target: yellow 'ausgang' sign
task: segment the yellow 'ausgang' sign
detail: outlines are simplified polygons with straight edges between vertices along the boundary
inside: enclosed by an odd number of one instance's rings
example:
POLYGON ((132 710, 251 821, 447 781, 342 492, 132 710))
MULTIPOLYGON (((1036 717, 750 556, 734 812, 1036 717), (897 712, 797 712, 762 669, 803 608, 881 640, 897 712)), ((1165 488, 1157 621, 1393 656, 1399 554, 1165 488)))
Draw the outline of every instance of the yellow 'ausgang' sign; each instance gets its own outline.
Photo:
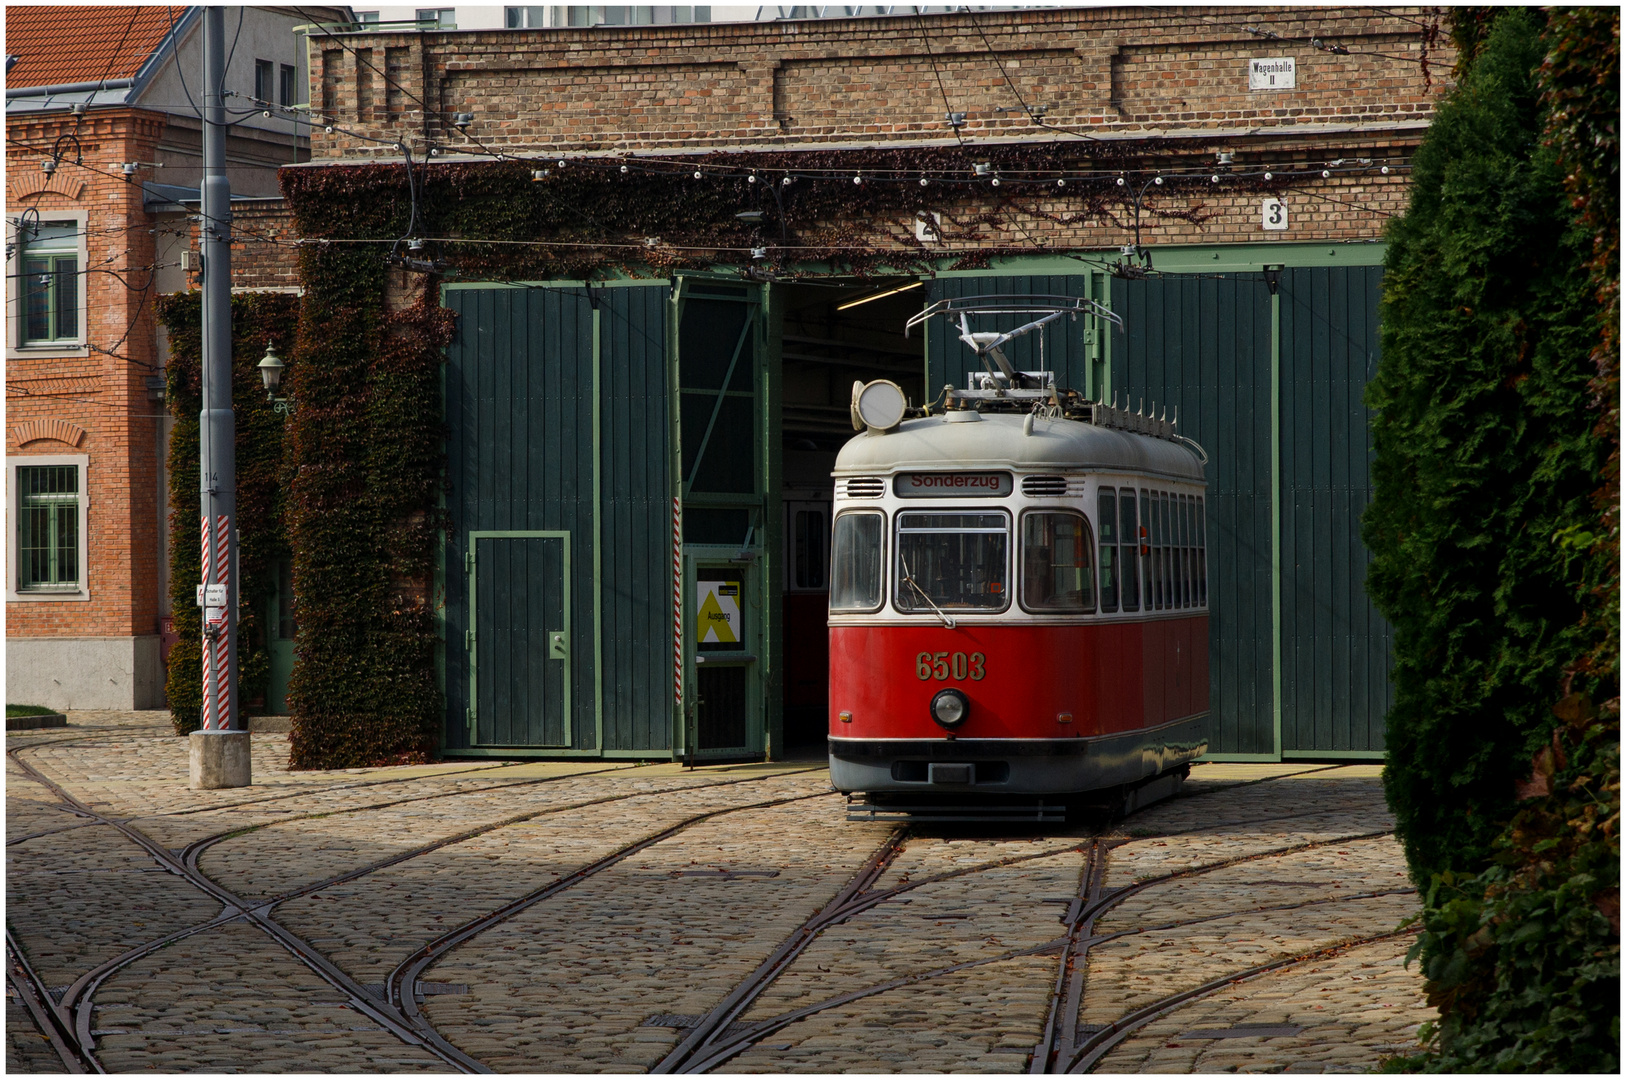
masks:
POLYGON ((697 586, 697 613, 696 638, 698 643, 736 644, 741 641, 743 630, 739 606, 739 583, 728 581, 698 581, 697 586))

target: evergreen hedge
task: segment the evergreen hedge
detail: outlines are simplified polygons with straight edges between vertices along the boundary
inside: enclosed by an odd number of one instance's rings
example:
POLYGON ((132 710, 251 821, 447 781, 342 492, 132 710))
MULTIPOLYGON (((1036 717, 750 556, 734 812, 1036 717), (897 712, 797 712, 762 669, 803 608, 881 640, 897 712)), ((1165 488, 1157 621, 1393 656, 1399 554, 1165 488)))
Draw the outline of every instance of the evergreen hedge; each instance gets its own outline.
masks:
POLYGON ((1478 871, 1513 810, 1513 786, 1550 733, 1562 670, 1591 644, 1581 623, 1588 582, 1610 572, 1586 549, 1554 538, 1595 520, 1590 499, 1607 451, 1588 412, 1595 308, 1586 269, 1591 240, 1569 215, 1555 152, 1544 146, 1535 71, 1542 59, 1541 18, 1524 9, 1508 9, 1489 31, 1483 50, 1442 105, 1414 160, 1411 206, 1390 228, 1382 312, 1383 362, 1367 393, 1374 417, 1374 496, 1364 521, 1364 537, 1373 555, 1367 589, 1393 626, 1395 704, 1389 717, 1385 784, 1413 873, 1424 885, 1433 871, 1478 871))
MULTIPOLYGON (((275 561, 286 550, 281 491, 283 419, 269 408, 257 366, 269 341, 284 350, 292 340, 298 299, 280 293, 240 293, 232 295, 233 401, 235 406, 239 598, 238 645, 240 708, 251 713, 250 702, 264 699, 269 671, 267 604, 276 591, 275 561)), ((160 295, 154 307, 168 334, 170 356, 166 366, 166 404, 175 422, 170 434, 167 461, 169 485, 169 592, 177 640, 167 662, 167 692, 173 727, 182 736, 202 726, 201 611, 196 605, 196 586, 201 580, 199 418, 201 406, 201 292, 160 295)))
POLYGON ((1390 715, 1385 785, 1415 879, 1426 892, 1417 955, 1441 1019, 1421 1032, 1431 1052, 1395 1067, 1433 1071, 1617 1071, 1619 1042, 1618 441, 1618 9, 1480 9, 1455 11, 1459 85, 1442 107, 1414 162, 1412 205, 1391 231, 1384 304, 1384 363, 1368 395, 1375 409, 1375 497, 1364 527, 1374 558, 1368 589, 1395 626, 1396 705, 1390 715))

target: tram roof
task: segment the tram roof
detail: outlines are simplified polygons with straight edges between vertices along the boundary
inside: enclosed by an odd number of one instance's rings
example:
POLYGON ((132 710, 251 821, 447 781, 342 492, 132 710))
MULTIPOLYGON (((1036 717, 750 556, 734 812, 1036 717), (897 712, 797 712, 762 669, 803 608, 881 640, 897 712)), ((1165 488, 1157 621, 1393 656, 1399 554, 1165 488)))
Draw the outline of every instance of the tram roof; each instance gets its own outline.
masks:
POLYGON ((866 431, 851 439, 839 452, 835 465, 836 475, 919 469, 1008 468, 1021 471, 1065 471, 1092 470, 1146 473, 1203 484, 1204 472, 1195 453, 1185 445, 1173 441, 1066 419, 1035 419, 1031 436, 1023 434, 1023 414, 983 414, 980 423, 949 422, 942 414, 905 421, 889 433, 866 431))

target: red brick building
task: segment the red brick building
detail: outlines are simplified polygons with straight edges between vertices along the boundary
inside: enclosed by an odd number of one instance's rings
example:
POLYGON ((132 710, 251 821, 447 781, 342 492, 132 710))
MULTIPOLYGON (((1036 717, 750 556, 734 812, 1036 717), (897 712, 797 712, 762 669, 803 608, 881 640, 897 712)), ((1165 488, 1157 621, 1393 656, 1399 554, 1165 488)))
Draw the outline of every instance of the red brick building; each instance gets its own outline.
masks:
MULTIPOLYGON (((201 126, 191 104, 199 99, 200 8, 14 6, 7 9, 7 187, 6 432, 7 700, 62 708, 155 708, 164 701, 159 622, 167 612, 164 345, 151 309, 154 294, 188 287, 180 253, 192 247, 185 211, 201 177, 201 126)), ((255 97, 293 106, 303 101, 307 79, 303 46, 293 27, 309 20, 291 9, 243 9, 227 84, 244 102, 255 97)), ((227 148, 233 191, 250 197, 248 219, 276 215, 276 168, 309 156, 304 127, 242 109, 227 148)), ((244 281, 252 287, 293 285, 273 270, 244 281)))

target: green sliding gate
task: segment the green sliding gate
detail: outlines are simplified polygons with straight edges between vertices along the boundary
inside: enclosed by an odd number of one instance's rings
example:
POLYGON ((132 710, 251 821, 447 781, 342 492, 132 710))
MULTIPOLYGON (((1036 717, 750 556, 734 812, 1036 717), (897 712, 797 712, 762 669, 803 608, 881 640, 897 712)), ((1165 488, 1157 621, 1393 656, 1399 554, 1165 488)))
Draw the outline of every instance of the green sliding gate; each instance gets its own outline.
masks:
MULTIPOLYGON (((1122 333, 1092 319, 1061 321, 1011 344, 1011 359, 1022 369, 1037 370, 1042 362, 1067 387, 1179 417, 1180 431, 1206 447, 1211 588, 1210 657, 1213 756, 1234 759, 1382 757, 1384 715, 1389 707, 1389 628, 1363 593, 1367 554, 1360 540, 1360 517, 1369 496, 1371 448, 1362 390, 1378 364, 1377 304, 1382 271, 1378 266, 1284 268, 1280 272, 1172 273, 1140 280, 1113 279, 1102 273, 944 276, 928 283, 928 299, 993 294, 1085 296, 1109 301, 1127 324, 1122 333)), ((975 360, 955 337, 933 326, 926 347, 927 385, 934 396, 947 381, 961 387, 975 360)), ((1025 319, 1013 316, 981 327, 1011 329, 1025 319)))
POLYGON ((1209 531, 1212 556, 1211 687, 1215 755, 1242 758, 1379 758, 1383 752, 1385 715, 1390 705, 1389 628, 1363 592, 1368 555, 1360 539, 1360 519, 1370 495, 1371 440, 1362 393, 1380 358, 1377 318, 1381 267, 1287 267, 1276 273, 1189 274, 1113 283, 1114 309, 1126 319, 1127 331, 1113 340, 1110 385, 1179 416, 1181 432, 1199 441, 1210 453, 1209 531))
POLYGON ((777 727, 776 641, 777 509, 777 417, 773 415, 766 287, 700 278, 587 287, 572 283, 451 285, 443 290, 443 304, 459 316, 445 371, 448 536, 442 567, 446 752, 460 755, 649 757, 681 754, 715 758, 761 755, 777 727))
POLYGON ((459 316, 445 371, 448 538, 443 566, 445 749, 453 754, 507 756, 524 753, 639 756, 672 750, 672 672, 669 390, 666 339, 670 286, 657 282, 620 287, 472 285, 446 287, 442 302, 459 316))

